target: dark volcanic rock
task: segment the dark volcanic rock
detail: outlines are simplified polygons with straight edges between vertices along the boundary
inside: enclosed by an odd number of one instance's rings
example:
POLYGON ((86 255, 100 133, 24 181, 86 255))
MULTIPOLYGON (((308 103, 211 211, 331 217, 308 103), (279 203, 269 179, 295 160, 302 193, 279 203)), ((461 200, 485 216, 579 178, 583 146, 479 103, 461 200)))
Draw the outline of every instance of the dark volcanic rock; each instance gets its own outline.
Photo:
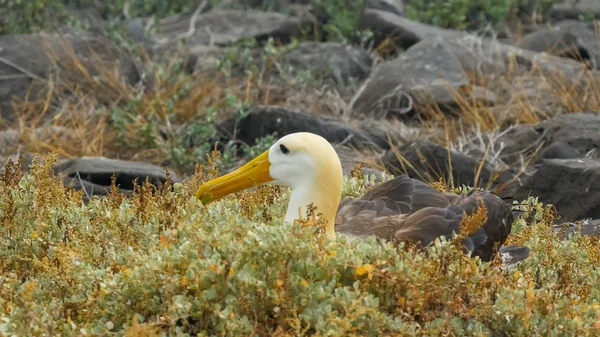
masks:
POLYGON ((539 157, 564 159, 573 158, 582 158, 599 150, 600 146, 600 113, 571 113, 544 121, 536 125, 522 125, 515 127, 500 138, 497 142, 505 145, 502 156, 510 161, 518 161, 517 154, 527 156, 533 153, 541 145, 539 157))
MULTIPOLYGON (((135 184, 142 185, 148 178, 148 182, 158 187, 164 184, 167 180, 167 172, 161 167, 147 163, 112 159, 100 157, 83 157, 66 161, 56 165, 55 172, 60 175, 65 184, 79 190, 84 189, 86 195, 90 196, 97 195, 105 195, 110 191, 111 181, 113 174, 116 178, 115 185, 124 191, 133 190, 135 184)), ((168 172, 173 182, 179 181, 179 179, 174 173, 168 172)))
POLYGON ((522 200, 532 196, 538 197, 541 202, 554 205, 562 221, 574 221, 587 218, 600 218, 600 160, 591 158, 581 158, 579 159, 551 159, 543 160, 542 164, 532 177, 526 180, 516 193, 517 198, 522 200))
POLYGON ((562 239, 567 239, 573 235, 590 236, 600 236, 600 220, 584 220, 578 223, 571 222, 567 222, 559 224, 553 225, 553 232, 558 235, 562 239))
MULTIPOLYGON (((475 186, 475 180, 480 163, 467 155, 454 151, 450 151, 439 144, 415 142, 403 146, 398 149, 388 150, 381 159, 381 163, 389 173, 396 175, 406 174, 414 178, 426 181, 436 181, 442 178, 448 182, 452 179, 455 186, 475 186)), ((476 186, 487 188, 490 184, 493 188, 506 189, 510 184, 518 182, 513 174, 509 172, 495 172, 485 163, 481 169, 476 186)))
POLYGON ((368 76, 370 72, 373 60, 367 51, 363 49, 340 43, 332 42, 318 43, 320 42, 302 42, 298 46, 287 53, 283 57, 284 64, 283 66, 286 71, 288 66, 292 66, 295 73, 306 70, 310 71, 312 75, 319 79, 330 78, 341 84, 347 83, 351 78, 362 80, 368 76))
POLYGON ((509 268, 528 258, 531 250, 527 247, 518 245, 504 245, 498 250, 502 260, 503 267, 509 268))
POLYGON ((575 1, 566 1, 559 3, 555 4, 548 14, 550 17, 561 20, 564 19, 569 19, 578 20, 582 17, 590 15, 596 18, 600 18, 600 2, 596 0, 579 0, 575 1))
POLYGON ((406 53, 395 59, 377 66, 353 98, 345 115, 354 117, 365 116, 381 118, 401 115, 411 111, 413 105, 425 105, 433 100, 440 105, 450 104, 454 102, 451 89, 458 90, 469 86, 469 82, 457 58, 440 38, 423 41, 408 49, 406 53))
POLYGON ((4 80, 0 81, 0 101, 1 115, 6 118, 10 118, 12 110, 11 103, 14 97, 21 99, 25 98, 31 88, 29 99, 34 100, 39 94, 43 95, 51 75, 55 87, 63 87, 63 83, 71 84, 75 83, 83 88, 86 80, 100 76, 108 70, 112 72, 117 68, 126 82, 133 85, 140 80, 139 72, 133 60, 123 51, 107 38, 101 35, 72 28, 59 32, 0 36, 0 77, 4 80), (73 57, 82 65, 89 78, 76 67, 73 57))
MULTIPOLYGON (((290 41, 292 37, 300 32, 304 19, 285 15, 280 13, 254 10, 215 10, 201 14, 197 17, 194 33, 185 40, 191 45, 210 45, 225 46, 245 38, 255 38, 260 41, 272 37, 277 40, 290 41)), ((186 17, 175 17, 171 20, 166 19, 161 22, 161 32, 160 39, 178 39, 189 31, 190 21, 192 14, 186 17)))
POLYGON ((235 138, 249 144, 254 144, 257 139, 277 132, 278 137, 282 137, 289 134, 297 132, 309 132, 317 134, 323 137, 332 143, 340 143, 344 142, 348 145, 360 148, 362 147, 373 148, 385 147, 387 143, 384 137, 377 138, 368 135, 364 132, 340 121, 319 116, 300 113, 276 106, 256 106, 251 108, 247 116, 238 121, 232 118, 221 123, 219 129, 228 137, 235 135, 235 138))

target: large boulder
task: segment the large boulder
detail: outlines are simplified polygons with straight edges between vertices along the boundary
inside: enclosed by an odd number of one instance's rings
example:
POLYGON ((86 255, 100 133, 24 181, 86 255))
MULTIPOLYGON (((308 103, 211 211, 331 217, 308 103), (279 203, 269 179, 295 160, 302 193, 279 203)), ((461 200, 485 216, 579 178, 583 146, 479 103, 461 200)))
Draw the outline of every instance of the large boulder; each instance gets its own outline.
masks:
POLYGON ((406 174, 413 178, 425 181, 437 181, 441 178, 448 182, 453 181, 455 186, 474 186, 494 189, 497 193, 514 189, 519 182, 518 178, 512 172, 494 170, 489 164, 480 162, 469 156, 457 151, 451 150, 436 143, 417 141, 389 150, 381 157, 380 162, 387 172, 395 175, 406 174))
POLYGON ((272 36, 276 40, 288 41, 300 32, 304 23, 309 22, 305 18, 290 16, 280 13, 255 10, 223 10, 215 9, 209 12, 198 15, 192 30, 190 30, 190 24, 193 14, 163 19, 160 24, 160 33, 158 37, 159 41, 163 40, 170 41, 185 38, 186 44, 193 45, 227 46, 237 41, 247 38, 254 38, 262 42, 272 36))
POLYGON ((555 56, 524 49, 488 38, 484 38, 472 35, 466 35, 459 38, 453 39, 449 38, 445 40, 459 60, 465 72, 482 76, 504 75, 510 70, 517 66, 521 72, 529 72, 535 70, 544 74, 564 76, 571 79, 578 79, 587 66, 577 61, 567 58, 555 56))
POLYGON ((600 160, 593 158, 579 158, 575 159, 545 159, 533 176, 526 180, 516 193, 516 197, 522 200, 531 196, 538 197, 541 202, 554 205, 562 221, 576 221, 590 218, 595 219, 600 218, 600 160))
POLYGON ((361 81, 369 75, 373 61, 369 53, 364 49, 336 42, 302 42, 295 48, 283 55, 283 70, 286 71, 291 68, 293 74, 297 75, 303 71, 308 71, 314 78, 321 79, 329 78, 341 84, 345 84, 352 80, 361 81))
MULTIPOLYGON (((167 180, 167 171, 159 166, 142 162, 131 161, 112 159, 101 157, 83 157, 72 160, 68 160, 60 163, 55 166, 55 173, 60 176, 64 184, 79 190, 83 190, 86 200, 95 195, 103 196, 110 192, 113 175, 115 178, 115 185, 122 191, 132 191, 135 185, 141 185, 147 181, 157 187, 164 185, 167 180)), ((176 174, 169 172, 172 182, 180 181, 176 174)))
POLYGON ((396 15, 403 16, 404 14, 404 4, 403 0, 365 0, 365 9, 379 10, 382 11, 392 13, 396 15))
POLYGON ((579 0, 575 1, 563 1, 558 3, 554 5, 552 9, 549 11, 548 16, 559 20, 567 19, 578 20, 582 17, 590 16, 594 18, 600 18, 600 2, 596 0, 579 0))
POLYGON ((537 52, 544 52, 553 55, 563 57, 567 57, 588 62, 591 68, 595 68, 599 66, 599 56, 598 43, 596 39, 596 34, 586 25, 577 21, 567 21, 559 23, 556 27, 546 27, 526 35, 514 44, 520 48, 537 52))
POLYGON ((239 120, 234 118, 223 121, 218 127, 222 134, 229 136, 249 144, 254 144, 257 139, 276 133, 280 137, 297 132, 310 132, 320 135, 332 143, 340 143, 359 148, 378 148, 387 146, 387 140, 382 136, 371 135, 358 128, 338 120, 317 115, 302 113, 276 106, 256 106, 251 108, 247 115, 239 120))
POLYGON ((418 43, 410 48, 398 58, 381 64, 375 68, 369 77, 359 89, 349 105, 348 110, 344 112, 347 117, 357 117, 368 116, 378 118, 397 117, 412 111, 414 105, 426 105, 432 101, 440 105, 448 105, 455 102, 452 91, 460 91, 470 85, 458 59, 444 41, 440 39, 430 39, 418 43))
POLYGON ((359 25, 359 29, 364 30, 371 30, 374 34, 375 44, 378 44, 385 39, 389 38, 396 44, 403 49, 407 49, 420 41, 438 37, 445 39, 454 39, 466 34, 463 32, 445 29, 417 22, 396 14, 392 11, 384 9, 377 9, 372 7, 365 9, 359 25))
POLYGON ((496 143, 497 147, 503 146, 501 158, 506 162, 515 165, 524 158, 534 157, 529 166, 536 166, 541 158, 558 159, 583 158, 590 155, 597 154, 600 148, 600 113, 570 113, 546 120, 534 125, 521 125, 513 127, 501 136, 496 143))

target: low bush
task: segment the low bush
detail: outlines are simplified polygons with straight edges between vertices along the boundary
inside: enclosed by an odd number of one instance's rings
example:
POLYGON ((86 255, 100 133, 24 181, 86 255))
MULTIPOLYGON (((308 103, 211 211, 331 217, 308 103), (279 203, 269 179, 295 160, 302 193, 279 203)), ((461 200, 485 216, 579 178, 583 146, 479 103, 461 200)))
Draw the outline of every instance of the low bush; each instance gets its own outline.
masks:
MULTIPOLYGON (((486 336, 497 335, 528 336, 594 335, 600 328, 599 252, 597 239, 576 237, 562 242, 551 232, 554 210, 532 198, 515 207, 524 211, 515 222, 511 242, 531 247, 531 258, 510 269, 502 268, 498 260, 487 264, 464 255, 454 241, 441 241, 424 252, 372 240, 349 241, 341 237, 333 243, 309 224, 282 224, 288 191, 272 186, 246 191, 205 207, 197 203, 192 194, 201 182, 219 173, 199 167, 193 179, 183 184, 169 184, 158 190, 145 182, 130 197, 113 190, 110 196, 83 203, 81 194, 63 186, 51 172, 56 156, 52 154, 21 176, 17 165, 9 165, 0 183, 0 334, 27 336, 61 335, 190 336, 398 336, 486 336)), ((344 193, 349 196, 361 195, 374 181, 373 177, 346 177, 344 193)))

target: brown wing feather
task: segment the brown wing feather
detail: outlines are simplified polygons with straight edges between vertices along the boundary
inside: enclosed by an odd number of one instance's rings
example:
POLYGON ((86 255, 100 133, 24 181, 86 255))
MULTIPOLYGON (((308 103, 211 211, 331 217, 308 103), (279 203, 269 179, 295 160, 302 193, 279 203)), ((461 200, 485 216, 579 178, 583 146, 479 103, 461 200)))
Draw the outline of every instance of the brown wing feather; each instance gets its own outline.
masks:
POLYGON ((473 256, 478 256, 487 262, 498 247, 503 244, 510 232, 513 219, 511 211, 501 199, 487 191, 476 191, 464 196, 441 192, 420 181, 402 175, 374 187, 358 200, 344 200, 339 207, 336 220, 336 232, 362 238, 373 235, 386 240, 403 241, 411 241, 426 246, 430 244, 437 238, 443 236, 450 238, 454 233, 460 233, 460 224, 465 212, 471 215, 482 203, 488 208, 487 221, 474 233, 462 241, 473 256))

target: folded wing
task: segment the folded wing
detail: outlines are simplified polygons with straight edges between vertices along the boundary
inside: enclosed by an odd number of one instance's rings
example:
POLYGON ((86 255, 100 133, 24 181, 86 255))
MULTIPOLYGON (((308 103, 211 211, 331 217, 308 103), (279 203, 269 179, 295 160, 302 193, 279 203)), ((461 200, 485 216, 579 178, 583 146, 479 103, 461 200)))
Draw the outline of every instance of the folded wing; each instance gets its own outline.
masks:
POLYGON ((391 180, 373 187, 358 200, 343 200, 338 210, 335 227, 336 232, 356 237, 365 238, 373 235, 389 241, 409 241, 424 246, 430 245, 438 237, 452 238, 453 233, 460 233, 463 218, 474 213, 483 204, 487 210, 487 216, 483 224, 462 241, 468 251, 474 256, 478 256, 488 262, 504 242, 510 232, 513 219, 512 211, 500 198, 487 191, 474 191, 465 196, 442 192, 420 181, 401 175, 391 180))

